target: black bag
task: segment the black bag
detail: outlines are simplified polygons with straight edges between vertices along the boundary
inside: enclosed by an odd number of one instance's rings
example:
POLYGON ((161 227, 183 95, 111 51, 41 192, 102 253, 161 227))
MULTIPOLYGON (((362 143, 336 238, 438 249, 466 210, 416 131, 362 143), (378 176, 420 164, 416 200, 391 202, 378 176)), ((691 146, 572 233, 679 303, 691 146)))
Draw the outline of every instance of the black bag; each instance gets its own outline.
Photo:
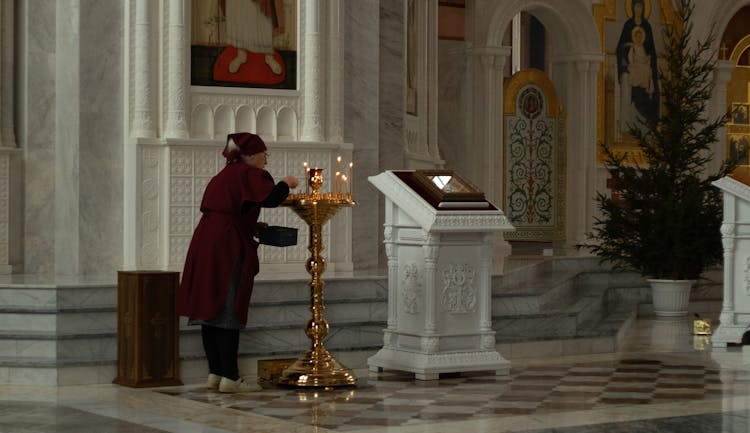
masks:
POLYGON ((297 235, 298 229, 289 227, 279 226, 273 226, 259 225, 256 227, 258 240, 260 244, 275 246, 280 247, 292 246, 297 244, 297 235))

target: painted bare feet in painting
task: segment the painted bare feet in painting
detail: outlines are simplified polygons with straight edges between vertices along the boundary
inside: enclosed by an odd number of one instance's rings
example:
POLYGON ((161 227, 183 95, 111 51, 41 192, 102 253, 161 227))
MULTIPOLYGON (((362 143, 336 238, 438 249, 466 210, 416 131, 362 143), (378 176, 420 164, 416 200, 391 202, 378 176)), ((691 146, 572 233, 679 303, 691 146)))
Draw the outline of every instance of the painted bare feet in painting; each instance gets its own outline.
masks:
POLYGON ((266 63, 274 74, 278 75, 282 73, 282 67, 274 57, 273 54, 266 54, 265 57, 265 61, 266 63))
POLYGON ((242 64, 246 63, 247 59, 247 54, 246 50, 242 49, 237 49, 237 55, 230 63, 228 68, 229 72, 234 74, 238 72, 242 64))

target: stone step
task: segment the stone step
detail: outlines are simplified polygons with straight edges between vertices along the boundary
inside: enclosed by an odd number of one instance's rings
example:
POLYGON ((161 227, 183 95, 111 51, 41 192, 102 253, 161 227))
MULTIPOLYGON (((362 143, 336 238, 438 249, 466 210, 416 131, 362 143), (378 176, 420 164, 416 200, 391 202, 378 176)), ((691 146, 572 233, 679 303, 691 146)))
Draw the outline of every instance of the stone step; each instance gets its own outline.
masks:
POLYGON ((566 272, 554 272, 541 278, 503 287, 493 287, 492 304, 492 310, 494 314, 522 314, 539 312, 549 306, 560 304, 570 297, 575 285, 576 273, 566 272))
POLYGON ((22 308, 6 307, 0 308, 0 327, 4 332, 25 331, 35 331, 66 334, 65 333, 96 331, 106 332, 116 329, 117 322, 116 315, 116 307, 112 306, 104 307, 89 307, 65 309, 49 308, 22 308))
MULTIPOLYGON (((30 364, 41 366, 105 364, 117 362, 117 333, 98 333, 94 332, 60 335, 31 331, 10 334, 6 332, 0 334, 0 366, 19 366, 30 364)), ((249 326, 240 333, 240 354, 249 356, 300 353, 307 349, 311 342, 305 334, 301 324, 281 326, 249 326)), ((325 347, 334 350, 358 350, 382 347, 382 331, 387 323, 375 321, 355 322, 331 322, 331 329, 324 341, 325 347)), ((204 358, 199 326, 180 332, 180 357, 184 359, 204 358)))
POLYGON ((526 339, 563 338, 569 338, 577 335, 581 324, 595 319, 601 316, 601 300, 593 297, 582 297, 573 304, 565 308, 536 313, 518 314, 502 316, 493 316, 493 328, 496 332, 496 340, 500 342, 507 341, 517 341, 526 339))
MULTIPOLYGON (((551 354, 599 353, 616 350, 619 338, 627 330, 637 310, 642 313, 650 301, 650 292, 642 277, 632 273, 615 272, 599 266, 598 259, 519 259, 502 274, 491 277, 493 291, 492 310, 498 350, 508 359, 551 354)), ((4 284, 0 289, 0 383, 21 383, 25 377, 44 377, 55 383, 105 383, 111 381, 116 361, 117 323, 115 285, 98 282, 80 285, 4 284), (85 374, 87 368, 97 373, 85 374)), ((304 323, 311 317, 309 280, 301 279, 280 280, 256 280, 247 329, 241 333, 240 351, 243 362, 261 357, 297 357, 309 347, 310 341, 303 332, 304 323)), ((325 316, 332 328, 324 343, 329 350, 348 354, 366 366, 366 354, 380 348, 387 319, 388 289, 387 276, 333 278, 325 284, 325 316)), ((180 355, 183 363, 200 372, 205 363, 198 326, 187 326, 184 317, 180 323, 180 355)), ((715 276, 702 282, 694 290, 691 309, 711 311, 720 308, 721 280, 715 276)))
POLYGON ((104 307, 117 305, 117 289, 116 284, 101 284, 87 285, 83 282, 79 285, 63 285, 35 284, 7 284, 0 286, 0 304, 3 309, 11 308, 22 309, 54 309, 104 307))

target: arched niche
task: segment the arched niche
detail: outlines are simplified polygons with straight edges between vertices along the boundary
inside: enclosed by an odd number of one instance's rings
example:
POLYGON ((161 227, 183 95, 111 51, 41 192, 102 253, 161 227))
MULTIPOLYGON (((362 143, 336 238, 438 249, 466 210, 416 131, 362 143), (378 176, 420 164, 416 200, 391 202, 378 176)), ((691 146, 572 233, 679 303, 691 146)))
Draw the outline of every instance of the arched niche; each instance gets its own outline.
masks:
MULTIPOLYGON (((744 15, 743 9, 750 6, 750 0, 734 0, 736 1, 715 2, 700 2, 696 4, 696 10, 693 16, 702 17, 704 11, 709 18, 699 20, 696 24, 696 39, 701 40, 705 39, 711 30, 719 31, 717 36, 713 42, 715 50, 721 54, 722 43, 726 42, 726 32, 732 27, 732 21, 738 19, 738 15, 744 15), (710 7, 710 11, 705 11, 701 9, 703 7, 710 7)), ((738 29, 747 28, 747 24, 744 21, 738 24, 738 29)), ((725 56, 722 58, 727 58, 731 53, 732 47, 729 46, 725 56)), ((739 39, 733 41, 732 45, 736 44, 739 39)))
POLYGON ((550 39, 551 49, 558 55, 562 53, 597 53, 601 51, 600 41, 592 35, 598 35, 598 30, 590 8, 577 2, 566 2, 562 4, 539 0, 515 0, 506 2, 485 2, 488 9, 485 15, 489 17, 485 22, 485 31, 480 34, 480 42, 488 46, 502 46, 505 33, 511 22, 507 17, 512 17, 522 11, 532 14, 543 24, 548 34, 553 35, 550 39))
POLYGON ((277 139, 280 141, 292 141, 296 139, 297 135, 297 117, 295 112, 290 107, 284 107, 279 111, 278 118, 277 139))
MULTIPOLYGON (((580 103, 580 95, 568 95, 568 89, 571 76, 577 74, 570 62, 577 58, 601 58, 602 49, 599 30, 591 7, 577 2, 553 2, 542 0, 514 0, 501 2, 484 1, 481 16, 475 19, 479 31, 475 33, 475 44, 491 47, 507 47, 512 20, 511 18, 522 12, 532 16, 542 25, 547 36, 546 65, 550 66, 545 71, 559 91, 561 103, 568 108, 575 103, 580 103)), ((510 68, 511 58, 506 60, 506 68, 510 68)))
POLYGON ((236 131, 251 132, 255 133, 256 129, 256 121, 255 114, 252 108, 245 106, 241 106, 237 109, 236 120, 236 131))
POLYGON ((219 106, 216 110, 214 117, 215 117, 213 134, 215 138, 223 138, 230 133, 234 132, 234 117, 232 109, 227 106, 219 106))
POLYGON ((276 141, 275 126, 275 114, 273 109, 267 106, 259 109, 257 117, 257 129, 256 133, 262 137, 265 140, 276 141))
POLYGON ((197 105, 193 110, 191 117, 191 130, 190 135, 194 138, 211 138, 212 114, 210 107, 206 105, 197 105))

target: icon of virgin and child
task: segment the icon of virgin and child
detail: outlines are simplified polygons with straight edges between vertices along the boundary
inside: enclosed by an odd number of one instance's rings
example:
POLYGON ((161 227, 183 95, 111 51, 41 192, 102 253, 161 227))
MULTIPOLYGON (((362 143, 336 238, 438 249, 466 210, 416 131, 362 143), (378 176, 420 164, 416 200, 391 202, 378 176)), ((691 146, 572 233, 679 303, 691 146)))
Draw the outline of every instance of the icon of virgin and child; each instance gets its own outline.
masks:
POLYGON ((617 74, 620 87, 620 109, 619 130, 624 131, 629 131, 631 127, 639 128, 644 120, 655 120, 659 113, 659 94, 657 58, 652 28, 648 20, 650 5, 648 0, 627 0, 625 6, 629 17, 623 26, 616 49, 617 65, 617 74))

